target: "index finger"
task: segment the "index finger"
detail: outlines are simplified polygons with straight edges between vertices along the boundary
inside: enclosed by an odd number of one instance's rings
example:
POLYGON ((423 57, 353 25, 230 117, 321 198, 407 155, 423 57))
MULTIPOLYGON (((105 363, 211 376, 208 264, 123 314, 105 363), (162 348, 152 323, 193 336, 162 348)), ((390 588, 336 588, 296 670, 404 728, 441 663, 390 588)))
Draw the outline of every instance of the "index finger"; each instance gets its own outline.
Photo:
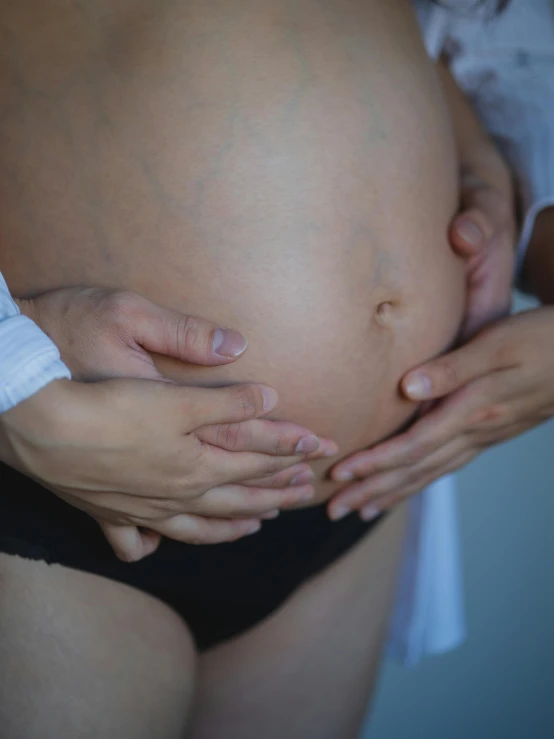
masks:
POLYGON ((453 393, 473 381, 498 369, 498 360, 497 343, 492 332, 486 331, 478 335, 466 344, 407 373, 401 381, 401 389, 407 398, 414 401, 419 401, 437 399, 453 393))
POLYGON ((174 390, 181 395, 184 409, 186 413, 186 425, 188 432, 212 424, 222 424, 246 421, 267 414, 276 406, 278 399, 277 391, 266 385, 252 383, 250 384, 240 384, 217 388, 185 387, 178 387, 174 390))

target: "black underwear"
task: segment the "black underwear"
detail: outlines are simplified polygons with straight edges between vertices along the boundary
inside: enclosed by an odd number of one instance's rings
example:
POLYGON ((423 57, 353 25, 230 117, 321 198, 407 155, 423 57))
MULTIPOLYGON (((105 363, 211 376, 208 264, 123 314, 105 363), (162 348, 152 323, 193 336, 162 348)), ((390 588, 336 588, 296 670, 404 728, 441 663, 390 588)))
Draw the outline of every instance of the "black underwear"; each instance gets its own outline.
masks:
POLYGON ((103 576, 129 585, 158 598, 178 612, 187 623, 200 649, 204 649, 242 633, 272 613, 305 581, 331 564, 358 542, 380 519, 365 523, 354 513, 338 522, 329 521, 323 505, 282 513, 277 519, 264 522, 260 532, 232 543, 200 546, 189 545, 165 539, 154 554, 136 563, 124 563, 116 558, 95 521, 86 514, 69 505, 32 480, 0 463, 0 552, 58 564, 103 576))

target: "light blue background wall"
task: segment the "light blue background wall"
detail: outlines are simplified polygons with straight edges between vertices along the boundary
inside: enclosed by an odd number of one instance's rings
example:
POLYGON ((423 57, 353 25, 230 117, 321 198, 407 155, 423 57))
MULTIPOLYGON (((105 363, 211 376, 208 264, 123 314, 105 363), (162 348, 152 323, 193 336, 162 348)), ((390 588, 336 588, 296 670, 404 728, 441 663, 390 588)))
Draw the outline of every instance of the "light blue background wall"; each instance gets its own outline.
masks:
POLYGON ((377 698, 364 739, 554 739, 554 421, 484 454, 459 473, 459 496, 469 629, 469 640, 456 652, 427 660, 416 668, 408 669, 386 664, 377 698))

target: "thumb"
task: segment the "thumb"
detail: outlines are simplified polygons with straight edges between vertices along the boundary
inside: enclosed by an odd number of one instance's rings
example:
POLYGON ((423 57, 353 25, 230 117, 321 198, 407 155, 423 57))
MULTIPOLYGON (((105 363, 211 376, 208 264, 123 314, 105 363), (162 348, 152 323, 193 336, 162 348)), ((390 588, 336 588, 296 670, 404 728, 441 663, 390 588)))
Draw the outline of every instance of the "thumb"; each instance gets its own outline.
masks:
POLYGON ((144 310, 134 318, 133 329, 135 341, 148 351, 176 358, 190 363, 202 365, 218 365, 230 363, 242 355, 247 347, 247 341, 241 334, 233 330, 221 328, 211 322, 160 307, 150 303, 146 305, 144 310))
POLYGON ((98 522, 107 540, 117 557, 124 562, 136 562, 155 552, 159 545, 162 537, 158 534, 149 530, 140 530, 136 527, 115 525, 101 521, 98 522))
POLYGON ((477 208, 470 208, 458 214, 453 220, 451 224, 449 234, 451 245, 456 252, 461 256, 467 258, 471 257, 477 254, 489 244, 494 229, 489 217, 481 210, 477 208))
POLYGON ((401 381, 401 389, 407 398, 414 401, 420 401, 436 399, 453 393, 469 383, 490 372, 494 369, 492 355, 486 342, 478 338, 451 352, 427 363, 407 373, 401 381))

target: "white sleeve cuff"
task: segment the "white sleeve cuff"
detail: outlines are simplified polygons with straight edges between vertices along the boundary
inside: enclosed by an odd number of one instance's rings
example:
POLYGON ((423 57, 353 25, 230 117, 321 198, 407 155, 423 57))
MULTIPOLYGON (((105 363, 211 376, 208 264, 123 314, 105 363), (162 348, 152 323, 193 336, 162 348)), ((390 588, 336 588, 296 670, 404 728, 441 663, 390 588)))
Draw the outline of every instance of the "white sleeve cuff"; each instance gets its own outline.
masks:
POLYGON ((5 412, 41 389, 55 379, 71 378, 70 371, 62 361, 57 347, 39 327, 27 317, 17 314, 0 321, 0 413, 5 412))

